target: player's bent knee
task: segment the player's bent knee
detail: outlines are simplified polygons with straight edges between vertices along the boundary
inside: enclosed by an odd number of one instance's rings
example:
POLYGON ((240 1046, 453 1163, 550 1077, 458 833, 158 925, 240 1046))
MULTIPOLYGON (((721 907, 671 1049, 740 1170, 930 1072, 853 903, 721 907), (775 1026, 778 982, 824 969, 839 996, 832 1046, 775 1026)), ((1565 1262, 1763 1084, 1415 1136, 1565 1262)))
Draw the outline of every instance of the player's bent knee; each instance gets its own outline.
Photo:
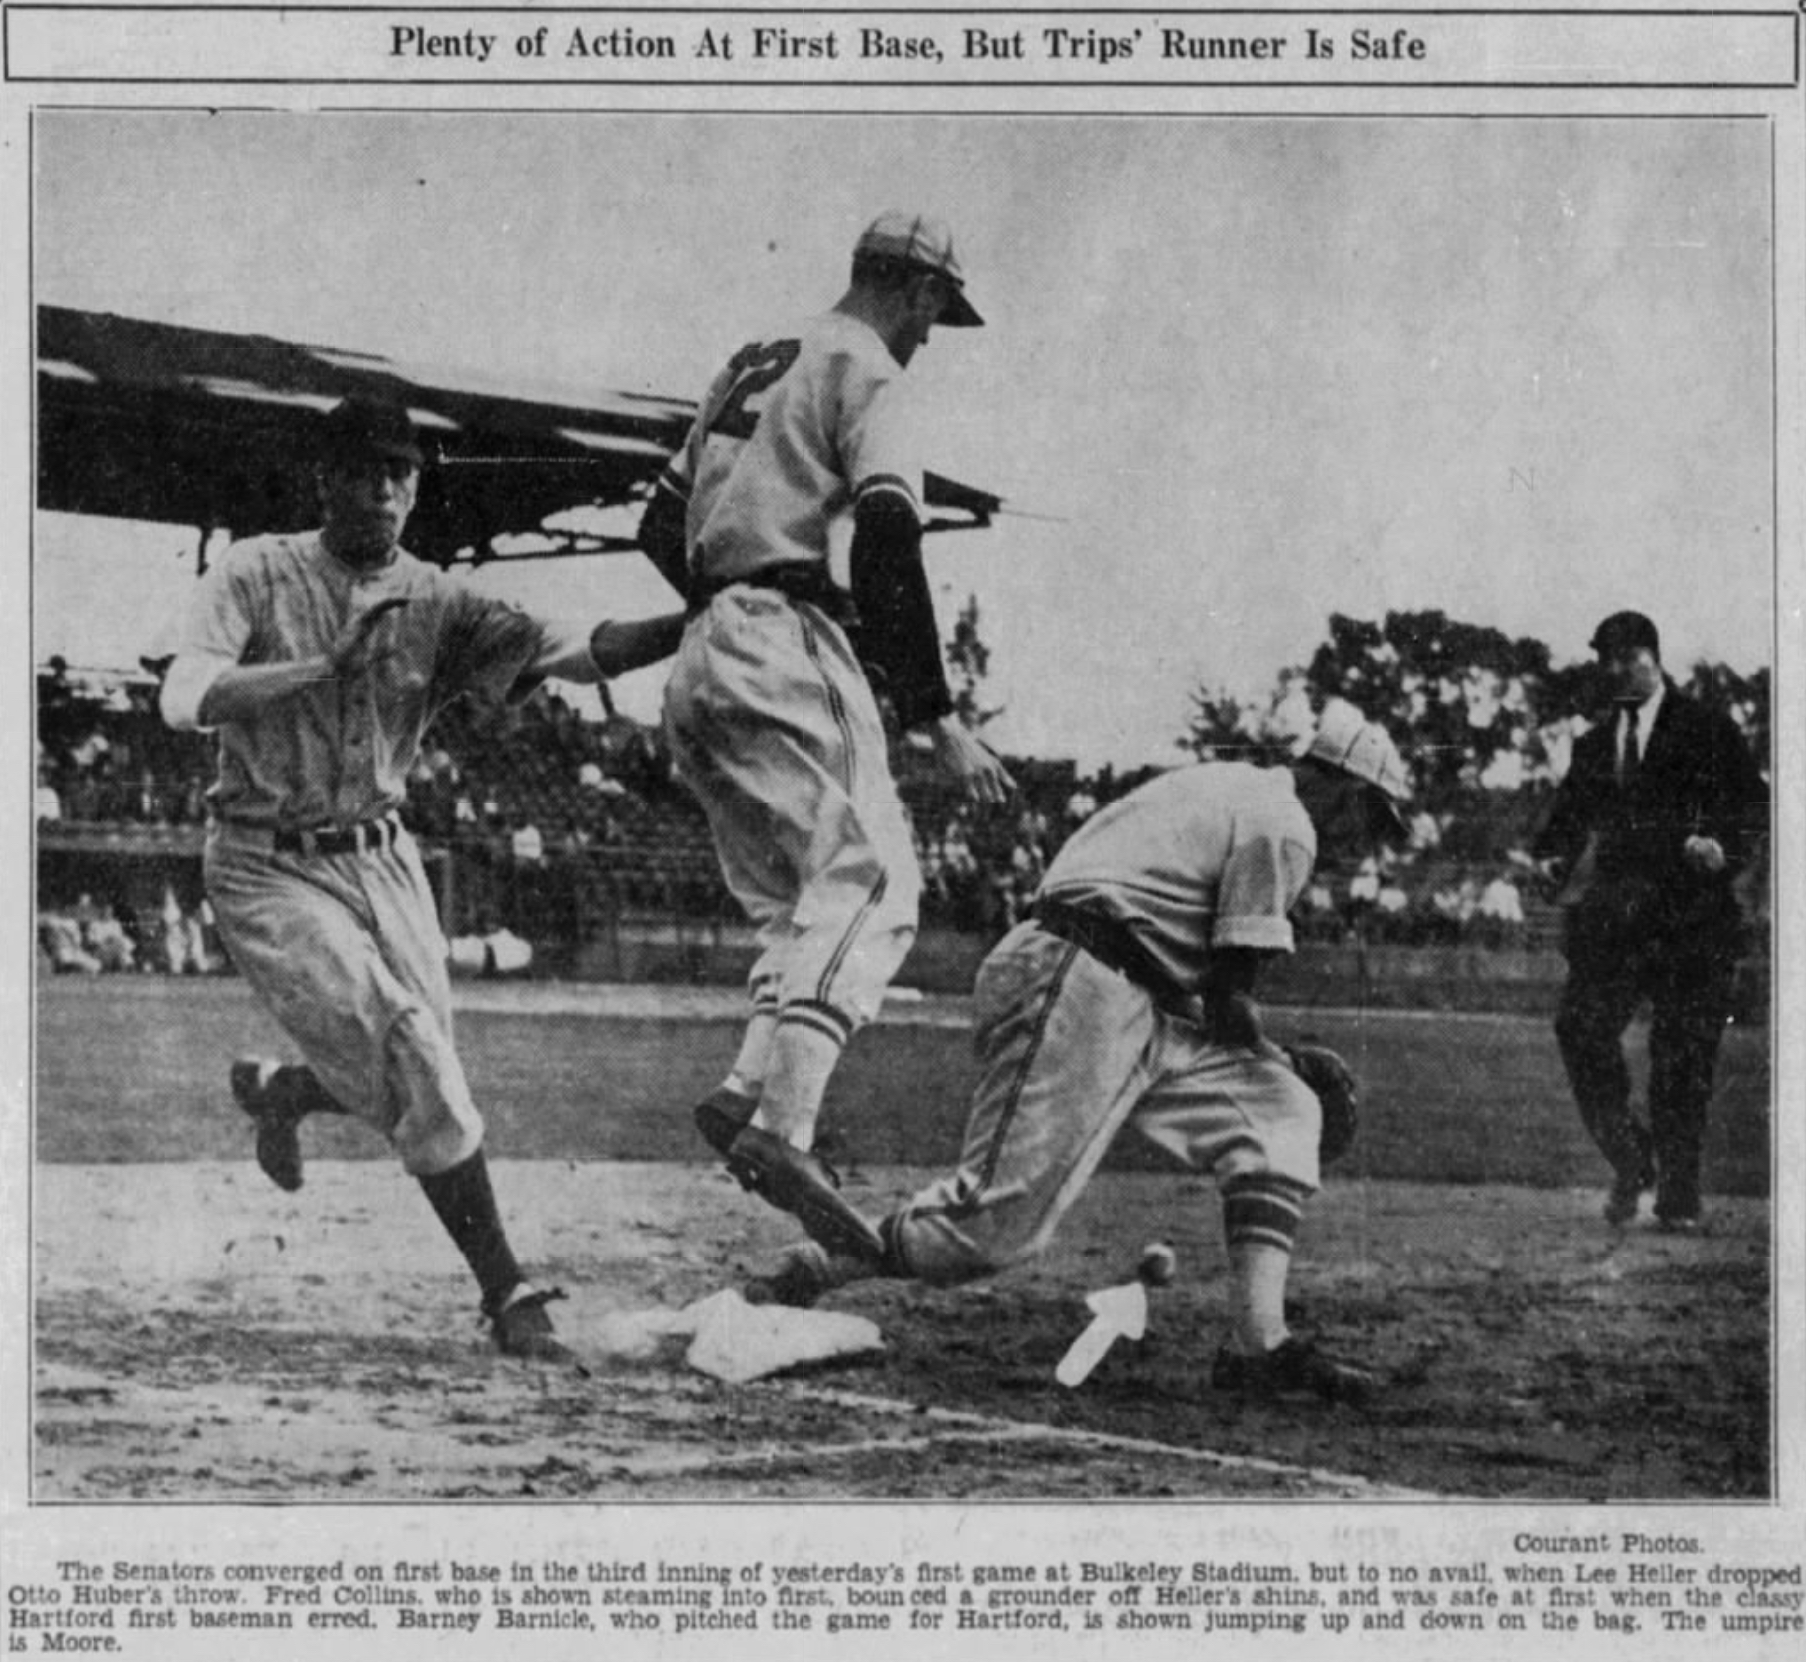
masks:
POLYGON ((483 1142, 484 1122, 472 1099, 450 1039, 424 1009, 414 1008, 401 1012, 391 1024, 384 1049, 386 1095, 392 1119, 387 1132, 403 1167, 413 1176, 423 1176, 452 1167, 476 1152, 483 1142))

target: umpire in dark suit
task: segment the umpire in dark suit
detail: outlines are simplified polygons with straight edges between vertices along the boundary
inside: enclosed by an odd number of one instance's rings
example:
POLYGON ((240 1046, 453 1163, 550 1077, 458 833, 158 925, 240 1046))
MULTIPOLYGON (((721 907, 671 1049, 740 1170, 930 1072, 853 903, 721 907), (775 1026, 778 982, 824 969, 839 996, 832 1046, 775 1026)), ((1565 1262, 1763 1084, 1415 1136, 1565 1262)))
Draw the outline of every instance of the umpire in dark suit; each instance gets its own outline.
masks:
POLYGON ((1743 924, 1732 885, 1766 822, 1767 789, 1744 738, 1731 722, 1683 694, 1662 670, 1657 627, 1644 615, 1626 611, 1605 618, 1590 641, 1612 689, 1612 710, 1579 739, 1535 847, 1545 877, 1565 890, 1568 977, 1554 1026, 1583 1122, 1615 1171, 1604 1217, 1615 1228, 1635 1220, 1642 1190, 1654 1186, 1657 1224, 1672 1233, 1699 1229, 1701 1149, 1720 1038, 1731 1013, 1736 963, 1743 947, 1743 924), (1622 1036, 1644 997, 1651 1001, 1648 1126, 1633 1117, 1622 1036))

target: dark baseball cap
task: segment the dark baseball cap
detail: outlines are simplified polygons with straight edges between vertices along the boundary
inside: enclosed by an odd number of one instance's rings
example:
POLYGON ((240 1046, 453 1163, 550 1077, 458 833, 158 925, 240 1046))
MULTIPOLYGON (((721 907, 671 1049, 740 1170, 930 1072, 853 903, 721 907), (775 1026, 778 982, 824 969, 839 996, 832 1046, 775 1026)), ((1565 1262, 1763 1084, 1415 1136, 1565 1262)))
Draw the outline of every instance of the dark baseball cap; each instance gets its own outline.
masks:
POLYGON ((1592 650, 1602 656, 1611 656, 1623 651, 1646 647, 1658 660, 1660 656, 1659 633, 1654 623, 1642 613, 1625 610, 1610 615, 1598 625, 1589 644, 1592 650))
POLYGON ((945 223, 929 216, 894 210, 879 215, 860 236, 854 250, 855 258, 868 257, 891 260, 900 264, 940 275, 949 285, 949 299, 938 323, 946 327, 981 327, 984 321, 964 293, 964 275, 954 249, 951 232, 945 223))
POLYGON ((323 447, 329 461, 355 462, 381 458, 403 459, 418 467, 425 460, 418 437, 406 411, 397 405, 356 394, 343 399, 327 414, 323 447))

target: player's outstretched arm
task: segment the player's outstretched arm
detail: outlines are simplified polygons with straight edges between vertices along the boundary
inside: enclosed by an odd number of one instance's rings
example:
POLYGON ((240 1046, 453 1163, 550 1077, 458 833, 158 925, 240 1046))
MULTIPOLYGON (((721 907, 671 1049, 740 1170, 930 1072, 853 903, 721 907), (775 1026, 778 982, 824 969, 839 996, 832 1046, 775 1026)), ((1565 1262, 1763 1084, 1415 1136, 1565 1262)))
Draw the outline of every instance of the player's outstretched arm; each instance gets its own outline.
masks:
POLYGON ((681 641, 686 620, 684 612, 679 611, 639 620, 602 622, 596 625, 590 636, 589 651, 600 674, 607 679, 661 661, 675 653, 681 641))

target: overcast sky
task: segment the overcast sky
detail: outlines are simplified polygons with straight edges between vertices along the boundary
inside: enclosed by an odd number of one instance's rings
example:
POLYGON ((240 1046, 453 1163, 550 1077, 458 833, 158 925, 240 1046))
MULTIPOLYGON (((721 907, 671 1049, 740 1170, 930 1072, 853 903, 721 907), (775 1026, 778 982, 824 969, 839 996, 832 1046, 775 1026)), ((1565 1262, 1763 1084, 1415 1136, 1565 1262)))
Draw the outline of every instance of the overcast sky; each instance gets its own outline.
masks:
MULTIPOLYGON (((979 596, 1006 749, 1088 762, 1170 759, 1195 685, 1259 695, 1321 640, 1329 613, 1431 608, 1549 642, 1560 662, 1578 658, 1598 617, 1627 604, 1655 615, 1675 668, 1706 655, 1747 670, 1772 661, 1774 465, 1769 151, 1761 123, 1705 120, 1346 119, 182 114, 64 112, 37 118, 35 282, 40 301, 376 352, 577 387, 696 396, 729 351, 837 299, 858 229, 888 205, 938 212, 951 221, 985 330, 939 332, 908 374, 931 436, 925 462, 1041 516, 929 541, 928 563, 945 624, 968 593, 979 596)), ((181 593, 191 536, 46 518, 40 525, 36 649, 83 663, 129 663, 181 593)), ((601 615, 662 607, 666 591, 637 557, 558 563, 492 576, 533 604, 601 615)), ((621 690, 626 707, 650 717, 662 677, 646 671, 621 690)))

